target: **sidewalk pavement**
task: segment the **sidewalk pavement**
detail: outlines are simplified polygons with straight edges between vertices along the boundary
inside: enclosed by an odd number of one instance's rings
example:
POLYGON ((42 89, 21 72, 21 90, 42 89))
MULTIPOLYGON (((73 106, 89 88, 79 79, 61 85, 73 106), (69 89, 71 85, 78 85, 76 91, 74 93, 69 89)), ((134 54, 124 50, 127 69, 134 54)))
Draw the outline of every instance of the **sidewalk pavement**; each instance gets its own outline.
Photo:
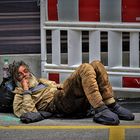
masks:
POLYGON ((132 103, 122 103, 124 107, 125 106, 131 110, 135 115, 135 120, 133 121, 120 121, 120 125, 116 126, 110 126, 98 124, 94 122, 92 118, 76 119, 68 119, 52 118, 44 120, 39 122, 27 124, 24 124, 20 122, 19 118, 17 118, 11 113, 0 113, 0 140, 52 140, 56 140, 54 139, 61 140, 112 140, 140 140, 140 104, 135 102, 130 102, 132 103))
POLYGON ((140 113, 134 113, 135 115, 135 120, 133 121, 120 121, 120 125, 116 126, 112 126, 102 125, 96 123, 92 121, 92 118, 76 119, 48 119, 38 122, 34 123, 26 124, 21 123, 19 119, 17 118, 12 114, 10 114, 0 113, 0 140, 49 140, 53 140, 57 139, 58 140, 91 140, 139 140, 140 138, 140 113))

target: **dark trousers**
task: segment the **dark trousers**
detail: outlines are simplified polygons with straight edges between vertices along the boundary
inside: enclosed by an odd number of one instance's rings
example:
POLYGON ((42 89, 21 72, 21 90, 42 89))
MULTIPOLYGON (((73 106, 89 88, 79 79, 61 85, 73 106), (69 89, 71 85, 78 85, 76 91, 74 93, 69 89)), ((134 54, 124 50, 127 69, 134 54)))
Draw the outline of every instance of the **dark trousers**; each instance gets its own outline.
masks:
POLYGON ((114 98, 113 97, 113 93, 111 85, 109 81, 107 73, 104 67, 100 61, 93 61, 91 64, 85 63, 81 65, 64 81, 63 85, 63 89, 59 90, 56 91, 54 98, 48 107, 48 110, 52 112, 58 112, 68 114, 70 114, 78 112, 82 112, 86 111, 89 107, 90 105, 94 108, 100 107, 101 105, 105 104, 109 104, 115 102, 114 98))

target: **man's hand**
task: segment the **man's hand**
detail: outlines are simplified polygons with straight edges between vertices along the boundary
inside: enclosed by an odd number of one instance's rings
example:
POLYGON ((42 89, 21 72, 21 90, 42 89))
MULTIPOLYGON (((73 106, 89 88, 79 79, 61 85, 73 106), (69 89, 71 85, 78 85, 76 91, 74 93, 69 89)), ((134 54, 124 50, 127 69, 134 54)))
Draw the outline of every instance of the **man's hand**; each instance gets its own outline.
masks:
POLYGON ((62 90, 63 88, 63 84, 57 84, 57 89, 62 90))
POLYGON ((23 78, 21 82, 22 88, 25 90, 29 90, 29 82, 28 78, 23 78))

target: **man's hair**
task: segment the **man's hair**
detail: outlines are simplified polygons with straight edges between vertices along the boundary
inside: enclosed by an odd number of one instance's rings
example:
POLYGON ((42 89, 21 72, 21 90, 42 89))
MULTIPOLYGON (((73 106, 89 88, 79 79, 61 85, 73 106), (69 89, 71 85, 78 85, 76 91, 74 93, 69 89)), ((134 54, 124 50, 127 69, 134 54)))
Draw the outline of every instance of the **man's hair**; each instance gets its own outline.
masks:
POLYGON ((23 61, 16 61, 18 62, 14 61, 13 63, 9 65, 9 71, 11 75, 11 77, 15 82, 17 80, 18 76, 18 70, 20 66, 25 66, 30 72, 29 66, 23 61))

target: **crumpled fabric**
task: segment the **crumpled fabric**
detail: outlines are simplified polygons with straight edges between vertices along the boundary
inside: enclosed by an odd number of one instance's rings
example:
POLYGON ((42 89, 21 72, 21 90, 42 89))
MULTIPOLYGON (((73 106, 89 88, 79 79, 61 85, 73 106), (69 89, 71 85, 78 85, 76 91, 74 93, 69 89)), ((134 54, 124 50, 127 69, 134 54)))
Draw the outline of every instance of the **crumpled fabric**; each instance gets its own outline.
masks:
POLYGON ((53 114, 49 112, 43 111, 39 111, 41 112, 31 112, 23 113, 20 117, 20 121, 23 123, 27 123, 25 124, 37 122, 48 118, 52 117, 53 114))
POLYGON ((94 121, 101 124, 110 125, 118 125, 120 122, 118 117, 117 114, 114 113, 109 110, 107 106, 103 105, 105 106, 98 107, 100 108, 95 109, 95 114, 93 118, 94 121))
POLYGON ((134 120, 135 116, 127 109, 121 106, 117 103, 113 108, 109 108, 111 111, 118 115, 119 119, 122 120, 129 120, 127 121, 131 120, 134 120))
POLYGON ((10 113, 8 112, 13 112, 13 105, 14 93, 13 95, 12 91, 15 87, 14 83, 11 79, 5 82, 4 80, 1 84, 0 87, 0 112, 6 113, 4 112, 8 113, 6 112, 10 113))

